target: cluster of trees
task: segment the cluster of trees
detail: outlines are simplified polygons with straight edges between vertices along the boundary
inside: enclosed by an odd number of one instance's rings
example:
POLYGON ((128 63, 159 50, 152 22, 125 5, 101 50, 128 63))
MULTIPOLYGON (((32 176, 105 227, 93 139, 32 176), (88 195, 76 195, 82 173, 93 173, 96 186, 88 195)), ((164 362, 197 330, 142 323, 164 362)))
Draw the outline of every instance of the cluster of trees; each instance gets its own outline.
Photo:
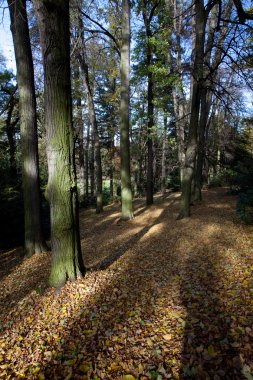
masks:
POLYGON ((105 193, 109 193, 111 199, 117 198, 120 189, 122 220, 133 218, 133 195, 146 193, 146 205, 152 204, 154 192, 160 190, 164 193, 170 182, 183 191, 179 218, 190 216, 190 203, 201 200, 202 185, 218 178, 235 153, 236 138, 243 133, 243 105, 241 100, 245 86, 251 89, 252 10, 243 7, 241 0, 196 0, 192 2, 181 0, 119 0, 85 2, 85 0, 33 1, 29 3, 24 0, 8 0, 17 70, 16 78, 5 68, 4 57, 0 56, 1 106, 0 110, 2 143, 0 157, 5 175, 4 184, 16 186, 21 172, 24 204, 25 248, 28 256, 47 249, 42 230, 40 180, 46 181, 45 196, 50 206, 52 265, 50 284, 61 287, 67 279, 72 280, 84 274, 85 268, 81 252, 78 219, 78 199, 83 204, 95 202, 97 213, 102 213, 105 193), (130 30, 130 14, 133 21, 130 30), (130 34, 133 42, 130 50, 130 34), (130 63, 133 71, 130 79, 130 63), (22 165, 18 165, 18 156, 22 165))

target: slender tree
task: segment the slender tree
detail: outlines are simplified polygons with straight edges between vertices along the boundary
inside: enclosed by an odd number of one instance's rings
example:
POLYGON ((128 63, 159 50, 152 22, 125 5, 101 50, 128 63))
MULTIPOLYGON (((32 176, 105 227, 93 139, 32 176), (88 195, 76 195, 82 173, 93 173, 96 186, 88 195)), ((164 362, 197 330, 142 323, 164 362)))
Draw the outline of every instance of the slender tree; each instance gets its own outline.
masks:
POLYGON ((22 177, 23 183, 24 205, 25 239, 25 247, 26 255, 30 256, 35 253, 40 253, 47 250, 42 231, 41 214, 41 205, 39 181, 38 146, 36 114, 36 104, 34 82, 34 74, 29 32, 25 0, 8 0, 8 4, 11 22, 11 30, 13 38, 16 62, 17 70, 17 78, 19 93, 19 107, 21 136, 22 158, 22 177))
POLYGON ((200 100, 201 90, 203 75, 203 64, 204 52, 205 32, 205 28, 207 15, 205 9, 203 0, 195 0, 195 26, 193 29, 194 36, 193 41, 193 66, 191 80, 191 114, 185 157, 185 162, 183 170, 182 187, 181 208, 179 216, 179 219, 190 216, 191 187, 194 173, 197 150, 198 124, 199 122, 200 100))
POLYGON ((121 58, 120 70, 121 76, 121 90, 120 113, 121 118, 120 123, 120 142, 121 164, 121 191, 122 211, 121 218, 125 220, 133 218, 133 209, 131 185, 130 162, 130 153, 129 130, 130 95, 130 0, 122 0, 122 43, 120 52, 121 58))
POLYGON ((47 194, 50 204, 52 259, 52 264, 50 280, 50 284, 60 288, 67 280, 73 280, 84 274, 85 270, 81 253, 79 230, 77 186, 74 157, 74 141, 72 119, 70 72, 70 43, 69 20, 69 0, 60 0, 56 2, 52 0, 34 0, 33 2, 37 16, 43 57, 45 93, 45 116, 47 139, 47 148, 48 170, 49 177, 47 187, 47 194))

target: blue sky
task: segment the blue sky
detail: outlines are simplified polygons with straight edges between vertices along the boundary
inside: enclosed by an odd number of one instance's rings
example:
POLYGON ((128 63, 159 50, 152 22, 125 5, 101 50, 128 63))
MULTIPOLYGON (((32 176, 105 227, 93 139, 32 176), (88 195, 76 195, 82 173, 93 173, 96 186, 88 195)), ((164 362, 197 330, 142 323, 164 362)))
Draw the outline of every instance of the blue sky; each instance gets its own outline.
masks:
MULTIPOLYGON (((3 54, 7 60, 7 65, 8 69, 12 69, 15 73, 16 70, 14 54, 12 38, 10 30, 10 25, 9 12, 7 8, 0 10, 0 49, 3 54)), ((1 6, 5 6, 6 2, 1 2, 1 6)))

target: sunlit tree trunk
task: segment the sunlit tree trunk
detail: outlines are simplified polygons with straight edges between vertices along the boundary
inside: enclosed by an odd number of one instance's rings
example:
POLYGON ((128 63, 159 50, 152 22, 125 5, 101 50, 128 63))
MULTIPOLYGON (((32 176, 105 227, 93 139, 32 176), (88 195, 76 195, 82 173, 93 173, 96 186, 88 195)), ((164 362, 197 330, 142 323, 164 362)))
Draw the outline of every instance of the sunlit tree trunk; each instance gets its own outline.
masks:
POLYGON ((38 145, 36 115, 36 104, 34 82, 34 75, 29 33, 26 9, 26 0, 8 0, 11 22, 11 29, 13 38, 16 62, 17 70, 17 78, 19 93, 19 107, 21 138, 22 160, 22 176, 24 204, 25 239, 25 247, 26 255, 30 256, 35 253, 40 253, 47 250, 42 231, 41 214, 41 204, 39 180, 38 145))
POLYGON ((122 204, 121 218, 125 220, 133 218, 133 208, 131 184, 130 163, 130 153, 129 130, 130 97, 130 0, 122 0, 122 42, 120 54, 121 58, 120 70, 121 74, 121 91, 120 114, 121 119, 120 122, 120 138, 121 176, 121 206, 122 204))
POLYGON ((74 158, 74 138, 73 131, 70 74, 70 49, 69 26, 69 1, 63 0, 54 1, 46 0, 34 0, 33 2, 37 16, 43 57, 44 69, 45 99, 45 118, 47 138, 47 153, 49 178, 47 188, 47 195, 50 205, 51 229, 52 265, 50 279, 50 284, 56 287, 60 287, 68 280, 74 280, 84 274, 85 270, 81 253, 79 229, 77 186, 74 158))

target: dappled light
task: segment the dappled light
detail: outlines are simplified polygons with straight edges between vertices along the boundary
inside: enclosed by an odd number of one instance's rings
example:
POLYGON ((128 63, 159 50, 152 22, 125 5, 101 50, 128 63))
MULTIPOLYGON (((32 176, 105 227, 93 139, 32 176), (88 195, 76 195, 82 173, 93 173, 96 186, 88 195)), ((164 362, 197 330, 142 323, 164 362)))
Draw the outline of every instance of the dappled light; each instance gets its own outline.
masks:
MULTIPOLYGON (((0 340, 1 356, 6 364, 2 369, 6 377, 45 378, 81 378, 120 379, 127 374, 139 379, 166 378, 180 379, 187 377, 198 379, 215 378, 243 379, 252 369, 252 294, 253 290, 252 273, 253 269, 251 241, 252 227, 235 224, 234 197, 224 195, 226 191, 221 189, 205 193, 204 205, 197 205, 193 210, 193 217, 185 223, 178 221, 172 216, 178 209, 177 195, 171 194, 156 199, 156 204, 133 220, 116 224, 105 224, 98 235, 96 230, 82 231, 89 240, 96 239, 96 252, 89 244, 82 252, 91 269, 84 279, 66 284, 58 294, 51 289, 45 291, 45 272, 49 267, 49 256, 38 256, 20 263, 1 283, 1 302, 6 302, 8 283, 12 290, 8 299, 11 306, 0 316, 2 335, 0 340), (22 285, 16 279, 32 265, 31 272, 22 285), (19 293, 20 286, 26 286, 26 292, 19 293), (112 240, 119 232, 121 239, 112 240), (214 207, 224 203, 225 208, 214 207), (28 278, 37 278, 37 284, 28 278)), ((88 210, 81 213, 81 225, 85 226, 92 219, 107 222, 115 213, 115 205, 109 207, 104 217, 88 210)))

